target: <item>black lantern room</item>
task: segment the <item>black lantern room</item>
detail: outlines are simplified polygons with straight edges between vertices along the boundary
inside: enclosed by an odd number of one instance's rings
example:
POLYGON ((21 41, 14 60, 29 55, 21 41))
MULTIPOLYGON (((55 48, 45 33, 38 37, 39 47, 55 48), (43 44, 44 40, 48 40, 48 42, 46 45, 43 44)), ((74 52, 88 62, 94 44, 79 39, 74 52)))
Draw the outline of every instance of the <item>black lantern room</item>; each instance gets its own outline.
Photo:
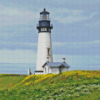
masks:
POLYGON ((50 24, 49 13, 49 11, 48 13, 44 7, 44 9, 41 13, 40 11, 40 16, 39 25, 38 23, 37 28, 39 33, 42 32, 51 32, 51 30, 53 27, 54 26, 50 24))

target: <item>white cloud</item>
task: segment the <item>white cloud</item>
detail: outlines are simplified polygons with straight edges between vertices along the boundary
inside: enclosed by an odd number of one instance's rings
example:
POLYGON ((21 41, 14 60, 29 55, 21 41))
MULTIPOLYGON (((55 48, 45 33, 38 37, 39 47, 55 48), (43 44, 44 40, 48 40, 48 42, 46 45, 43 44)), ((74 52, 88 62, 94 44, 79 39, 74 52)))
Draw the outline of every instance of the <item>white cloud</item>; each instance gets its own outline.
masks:
POLYGON ((39 18, 39 16, 38 12, 32 11, 30 11, 26 10, 28 11, 16 8, 5 7, 1 5, 0 6, 0 25, 4 26, 5 25, 14 25, 25 24, 30 22, 39 18))
POLYGON ((63 42, 53 42, 52 44, 55 46, 61 46, 66 45, 66 42, 62 43, 63 42))
POLYGON ((19 45, 28 46, 37 46, 37 43, 29 43, 25 42, 27 43, 14 42, 8 42, 2 41, 1 44, 3 45, 7 44, 5 45, 11 45, 11 44, 15 45, 19 45))
POLYGON ((60 5, 61 4, 65 5, 64 4, 73 6, 74 5, 91 5, 91 3, 93 7, 93 4, 99 4, 100 2, 100 0, 72 0, 74 1, 70 0, 59 0, 61 1, 55 0, 50 0, 51 2, 56 4, 56 5, 59 4, 60 5), (56 2, 54 2, 54 1, 55 1, 56 2))
POLYGON ((31 49, 32 50, 37 47, 37 43, 33 43, 27 42, 23 43, 19 42, 7 42, 4 41, 0 42, 0 49, 4 49, 13 50, 18 49, 25 50, 23 49, 30 50, 31 49))
MULTIPOLYGON (((81 10, 76 10, 64 9, 57 9, 58 14, 59 12, 62 13, 68 13, 70 15, 80 15, 84 12, 81 10)), ((61 15, 61 14, 60 13, 60 15, 61 15)))
POLYGON ((100 20, 98 21, 94 22, 96 21, 88 23, 87 22, 86 26, 91 27, 100 27, 100 20))
POLYGON ((100 40, 94 40, 94 41, 82 42, 76 42, 72 44, 95 44, 100 43, 100 40))
POLYGON ((0 63, 36 63, 36 52, 35 52, 31 50, 20 50, 16 49, 18 50, 0 50, 0 63))
POLYGON ((90 4, 88 5, 93 4, 99 4, 100 2, 100 0, 73 0, 72 2, 69 0, 67 0, 71 2, 69 3, 80 5, 78 4, 83 4, 81 5, 86 4, 90 4))
POLYGON ((96 40, 92 43, 100 43, 100 40, 96 40))
POLYGON ((52 43, 55 48, 55 46, 59 46, 72 45, 76 45, 74 46, 80 45, 80 46, 92 44, 96 44, 100 43, 100 40, 93 40, 95 41, 82 42, 54 42, 52 43))
POLYGON ((63 9, 59 9, 56 11, 60 14, 56 15, 55 14, 54 20, 57 20, 58 22, 65 23, 70 23, 77 22, 89 19, 93 17, 96 13, 96 12, 91 14, 87 16, 84 14, 82 14, 86 11, 79 10, 75 10, 63 9), (66 14, 66 15, 65 16, 65 14, 66 14), (64 15, 64 16, 63 17, 63 15, 64 15))

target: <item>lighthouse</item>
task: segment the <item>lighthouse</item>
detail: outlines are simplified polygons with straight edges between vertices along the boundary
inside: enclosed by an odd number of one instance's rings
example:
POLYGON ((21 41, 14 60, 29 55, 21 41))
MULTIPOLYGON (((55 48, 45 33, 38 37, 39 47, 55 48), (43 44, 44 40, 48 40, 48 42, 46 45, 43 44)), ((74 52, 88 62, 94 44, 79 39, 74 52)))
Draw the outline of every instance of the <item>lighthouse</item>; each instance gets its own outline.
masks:
POLYGON ((35 74, 43 74, 44 70, 42 66, 47 62, 53 62, 52 47, 51 32, 51 28, 52 30, 53 26, 50 22, 49 14, 51 14, 47 11, 46 11, 45 7, 41 13, 40 11, 40 19, 37 26, 38 32, 38 44, 37 59, 37 64, 35 74))
POLYGON ((49 15, 50 13, 44 8, 45 9, 41 12, 40 13, 40 19, 37 26, 38 32, 38 44, 37 59, 37 64, 35 74, 46 74, 50 73, 55 74, 61 73, 67 71, 68 71, 70 66, 66 63, 65 58, 63 58, 63 62, 53 62, 52 47, 51 34, 51 30, 53 27, 53 26, 50 22, 49 15))

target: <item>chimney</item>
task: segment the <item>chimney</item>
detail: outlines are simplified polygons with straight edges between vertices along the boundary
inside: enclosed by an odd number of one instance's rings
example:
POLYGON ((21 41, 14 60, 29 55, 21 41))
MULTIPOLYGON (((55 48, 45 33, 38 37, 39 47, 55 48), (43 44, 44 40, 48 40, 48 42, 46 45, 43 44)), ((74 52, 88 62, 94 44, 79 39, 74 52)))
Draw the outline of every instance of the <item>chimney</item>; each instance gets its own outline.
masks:
POLYGON ((63 58, 63 62, 65 63, 65 59, 67 58, 63 58))
POLYGON ((31 69, 29 67, 28 71, 28 75, 31 75, 31 69))
POLYGON ((47 62, 49 62, 49 57, 47 57, 47 62))

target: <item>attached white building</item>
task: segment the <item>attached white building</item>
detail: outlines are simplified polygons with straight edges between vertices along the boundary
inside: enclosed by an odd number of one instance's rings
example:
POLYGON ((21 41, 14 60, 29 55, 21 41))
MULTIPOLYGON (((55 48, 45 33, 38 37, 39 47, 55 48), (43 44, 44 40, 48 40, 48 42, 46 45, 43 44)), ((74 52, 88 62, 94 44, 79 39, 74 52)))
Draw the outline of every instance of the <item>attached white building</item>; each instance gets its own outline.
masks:
POLYGON ((61 73, 67 71, 68 71, 70 66, 65 62, 47 62, 42 66, 43 68, 43 74, 48 74, 49 73, 56 74, 61 73))

